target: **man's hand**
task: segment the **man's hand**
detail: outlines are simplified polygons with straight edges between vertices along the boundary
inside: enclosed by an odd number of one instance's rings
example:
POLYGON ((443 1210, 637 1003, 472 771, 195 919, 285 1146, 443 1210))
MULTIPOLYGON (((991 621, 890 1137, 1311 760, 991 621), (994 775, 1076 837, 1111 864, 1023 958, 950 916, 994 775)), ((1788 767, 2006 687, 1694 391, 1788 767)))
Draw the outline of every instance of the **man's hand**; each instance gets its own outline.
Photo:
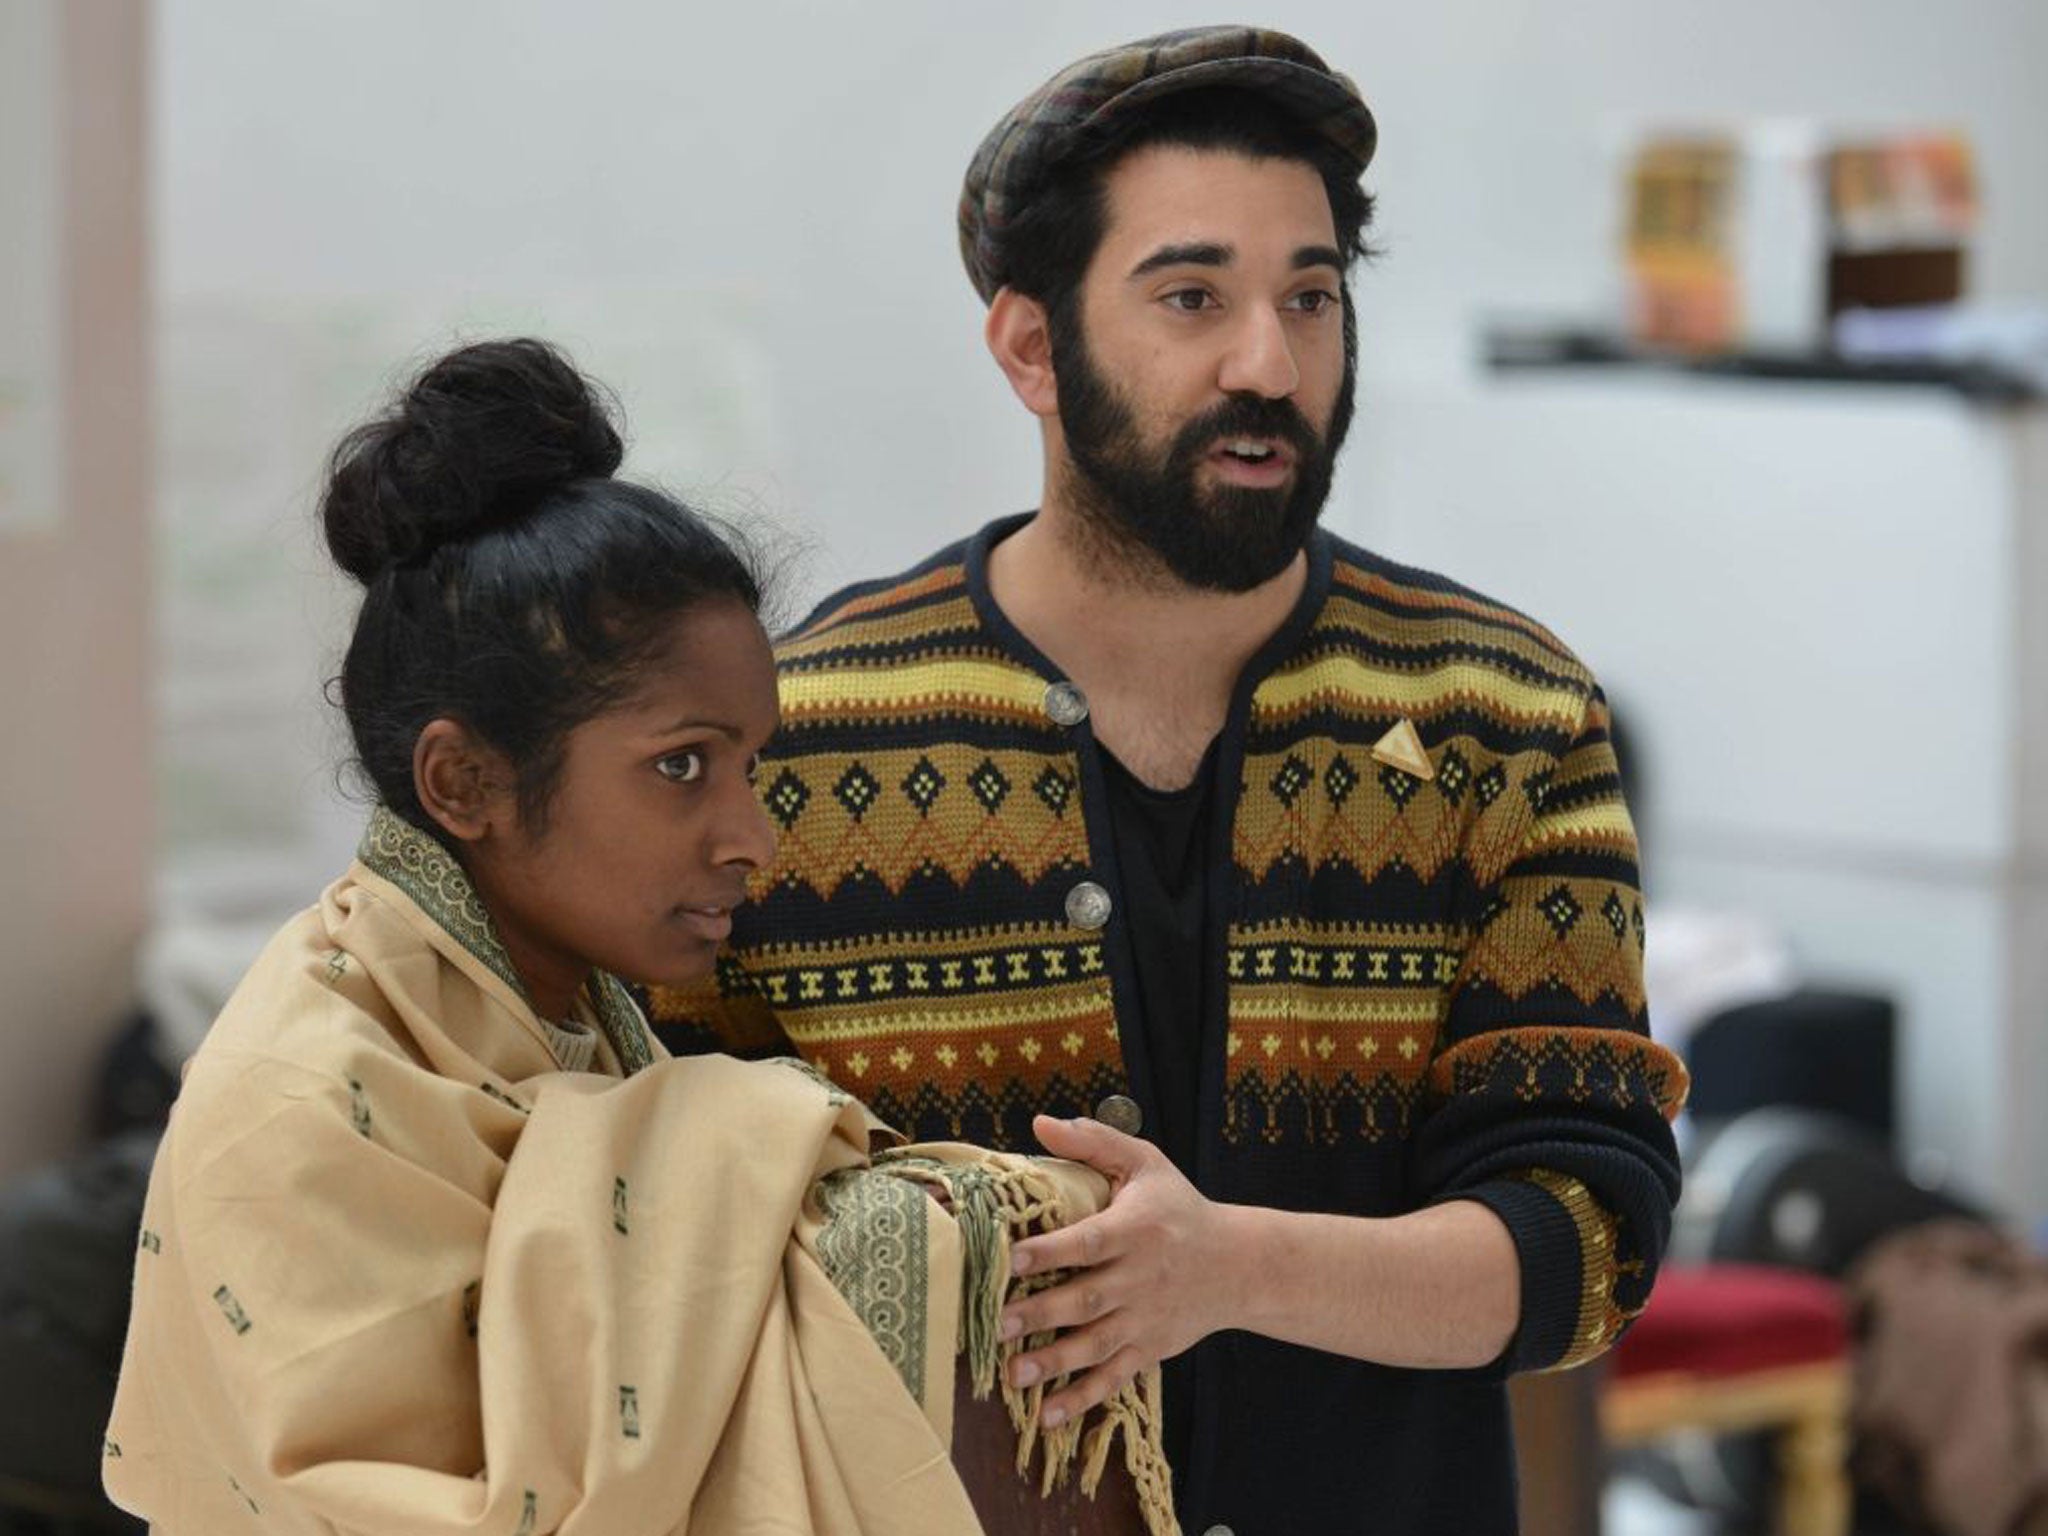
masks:
POLYGON ((1013 1272, 1023 1275, 1062 1268, 1077 1271, 1060 1283, 1009 1305, 1002 1316, 1005 1339, 1057 1329, 1055 1341, 1013 1359, 1008 1374, 1018 1388, 1064 1373, 1079 1374, 1045 1402, 1041 1420, 1049 1428, 1102 1402, 1137 1375, 1229 1323, 1238 1284, 1227 1211, 1200 1195, 1157 1147, 1091 1120, 1065 1120, 1039 1115, 1032 1128, 1052 1154, 1091 1166, 1111 1181, 1110 1207, 1069 1227, 1027 1240, 1012 1250, 1013 1272))

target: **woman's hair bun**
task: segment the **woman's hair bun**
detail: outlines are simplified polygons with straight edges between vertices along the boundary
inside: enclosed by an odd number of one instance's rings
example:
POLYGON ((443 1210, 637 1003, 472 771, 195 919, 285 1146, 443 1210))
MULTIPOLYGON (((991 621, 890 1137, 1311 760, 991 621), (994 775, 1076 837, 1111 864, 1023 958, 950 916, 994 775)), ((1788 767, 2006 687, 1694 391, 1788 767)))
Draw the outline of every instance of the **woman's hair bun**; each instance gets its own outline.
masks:
POLYGON ((413 382, 388 413, 352 431, 336 448, 320 511, 329 547, 338 564, 365 585, 390 566, 423 557, 442 544, 468 538, 522 515, 552 492, 576 480, 611 476, 624 453, 605 391, 585 378, 556 348, 535 339, 511 339, 468 345, 435 362, 413 382))

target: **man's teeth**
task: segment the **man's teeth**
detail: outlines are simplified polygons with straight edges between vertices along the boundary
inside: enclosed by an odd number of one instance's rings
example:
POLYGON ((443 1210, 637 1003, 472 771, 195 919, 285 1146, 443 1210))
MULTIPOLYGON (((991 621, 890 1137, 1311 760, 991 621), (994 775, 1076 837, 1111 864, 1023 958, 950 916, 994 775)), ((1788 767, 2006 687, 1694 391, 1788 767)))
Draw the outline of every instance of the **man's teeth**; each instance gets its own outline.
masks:
POLYGON ((1240 439, 1226 444, 1226 451, 1234 456, 1255 461, 1262 461, 1273 456, 1273 449, 1255 441, 1240 439))

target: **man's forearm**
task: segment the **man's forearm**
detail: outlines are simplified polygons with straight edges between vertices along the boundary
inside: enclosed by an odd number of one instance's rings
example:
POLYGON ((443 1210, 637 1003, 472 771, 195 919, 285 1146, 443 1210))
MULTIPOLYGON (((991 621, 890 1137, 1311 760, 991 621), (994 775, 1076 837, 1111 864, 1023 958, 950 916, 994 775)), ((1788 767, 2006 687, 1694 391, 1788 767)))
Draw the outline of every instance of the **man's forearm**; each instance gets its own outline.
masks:
POLYGON ((1518 1252, 1505 1224, 1484 1205, 1461 1199, 1391 1218, 1361 1218, 1239 1206, 1220 1208, 1229 1234, 1237 1300, 1232 1326, 1297 1344, 1401 1368, 1463 1368, 1484 1365, 1499 1356, 1515 1334, 1521 1312, 1518 1252))

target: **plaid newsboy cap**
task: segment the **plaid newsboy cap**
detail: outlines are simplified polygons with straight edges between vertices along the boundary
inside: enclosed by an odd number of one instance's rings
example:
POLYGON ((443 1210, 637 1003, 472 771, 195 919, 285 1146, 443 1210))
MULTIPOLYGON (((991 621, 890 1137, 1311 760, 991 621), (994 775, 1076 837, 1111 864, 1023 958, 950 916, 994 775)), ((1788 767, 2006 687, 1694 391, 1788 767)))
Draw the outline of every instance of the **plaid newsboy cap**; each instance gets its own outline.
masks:
POLYGON ((986 303, 1004 283, 1003 234, 1045 186, 1049 173, 1072 151, 1088 142, 1091 132, 1132 107, 1186 89, 1225 85, 1250 91, 1286 110, 1349 157, 1361 175, 1375 153, 1377 124, 1353 83, 1293 36, 1271 29, 1213 26, 1172 31, 1100 51, 1069 65, 1009 111, 982 141, 967 171, 959 209, 960 250, 971 281, 986 303))

